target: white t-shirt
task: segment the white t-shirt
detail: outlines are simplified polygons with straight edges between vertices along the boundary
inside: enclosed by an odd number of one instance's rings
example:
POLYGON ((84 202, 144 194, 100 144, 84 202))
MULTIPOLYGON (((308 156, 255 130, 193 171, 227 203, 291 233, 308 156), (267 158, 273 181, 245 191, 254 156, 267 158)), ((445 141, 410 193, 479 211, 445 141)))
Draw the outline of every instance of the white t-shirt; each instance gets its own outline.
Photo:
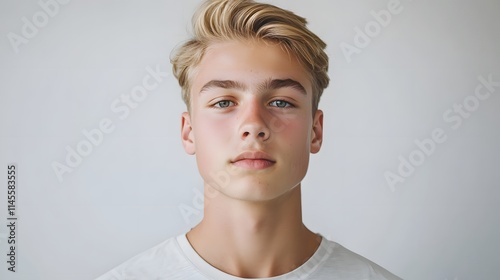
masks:
MULTIPOLYGON (((240 280, 245 278, 236 277, 215 268, 201 258, 191 246, 185 234, 171 238, 140 254, 127 261, 95 280, 161 280, 165 279, 172 280, 240 280)), ((298 280, 313 279, 344 280, 386 280, 401 279, 378 265, 332 241, 323 237, 320 245, 312 257, 299 267, 288 273, 275 277, 258 279, 279 280, 298 280)))

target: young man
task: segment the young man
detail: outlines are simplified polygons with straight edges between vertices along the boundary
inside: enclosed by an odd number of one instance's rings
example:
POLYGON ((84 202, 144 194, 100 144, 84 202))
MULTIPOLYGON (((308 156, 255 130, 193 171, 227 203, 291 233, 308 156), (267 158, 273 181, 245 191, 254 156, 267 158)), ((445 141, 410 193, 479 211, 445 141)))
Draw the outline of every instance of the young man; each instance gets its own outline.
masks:
POLYGON ((187 233, 167 240, 153 248, 131 259, 98 279, 173 279, 212 280, 250 278, 283 279, 400 279, 376 264, 309 230, 302 222, 301 209, 301 182, 307 171, 310 153, 317 153, 321 148, 323 129, 323 112, 317 108, 321 94, 328 84, 328 57, 324 51, 326 44, 306 28, 306 20, 292 13, 270 5, 241 0, 216 0, 204 2, 194 19, 194 38, 183 45, 172 59, 174 73, 179 81, 188 112, 183 113, 181 135, 184 148, 187 153, 196 156, 199 171, 204 181, 205 201, 204 216, 201 222, 187 233))

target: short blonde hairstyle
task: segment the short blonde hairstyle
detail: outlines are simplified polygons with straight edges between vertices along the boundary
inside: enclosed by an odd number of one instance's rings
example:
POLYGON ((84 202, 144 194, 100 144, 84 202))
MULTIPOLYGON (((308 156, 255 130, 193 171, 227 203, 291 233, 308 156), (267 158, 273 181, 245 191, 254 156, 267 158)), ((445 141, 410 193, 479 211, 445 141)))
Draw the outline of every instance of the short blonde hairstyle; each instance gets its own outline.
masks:
POLYGON ((277 43, 286 51, 294 55, 309 74, 311 80, 313 93, 312 102, 313 113, 317 110, 320 98, 324 89, 329 85, 328 68, 328 56, 325 52, 326 44, 316 35, 307 28, 307 20, 291 12, 269 4, 259 3, 249 0, 207 0, 201 6, 193 18, 193 26, 194 36, 178 48, 171 59, 174 75, 177 79, 182 89, 182 98, 190 111, 190 100, 191 80, 194 70, 200 63, 206 50, 212 43, 231 40, 252 39, 258 39, 277 43))

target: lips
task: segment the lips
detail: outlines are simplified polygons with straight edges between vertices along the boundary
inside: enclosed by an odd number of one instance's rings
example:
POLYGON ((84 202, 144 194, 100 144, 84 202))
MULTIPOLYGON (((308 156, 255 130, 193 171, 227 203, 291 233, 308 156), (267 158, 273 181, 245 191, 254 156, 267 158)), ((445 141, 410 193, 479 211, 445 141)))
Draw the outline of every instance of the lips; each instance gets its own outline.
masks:
POLYGON ((272 157, 265 153, 260 151, 248 151, 239 155, 231 161, 232 164, 239 167, 247 169, 264 169, 274 165, 276 161, 272 157))

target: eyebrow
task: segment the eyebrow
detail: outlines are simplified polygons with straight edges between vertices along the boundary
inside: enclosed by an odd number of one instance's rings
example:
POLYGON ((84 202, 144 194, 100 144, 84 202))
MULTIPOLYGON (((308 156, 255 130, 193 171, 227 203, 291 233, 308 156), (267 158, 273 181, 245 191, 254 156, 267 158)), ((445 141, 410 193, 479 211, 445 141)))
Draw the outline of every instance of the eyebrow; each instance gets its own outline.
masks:
POLYGON ((263 91, 270 90, 276 90, 282 88, 289 87, 297 90, 301 93, 305 95, 307 95, 307 93, 304 87, 299 82, 292 79, 268 79, 263 85, 259 86, 259 89, 263 91))
MULTIPOLYGON (((259 91, 270 91, 288 87, 298 90, 302 94, 306 95, 307 93, 303 85, 296 81, 292 79, 268 79, 257 87, 259 91)), ((242 83, 237 81, 229 80, 211 80, 202 87, 200 91, 200 94, 212 88, 234 89, 241 90, 245 90, 248 88, 242 83)))

